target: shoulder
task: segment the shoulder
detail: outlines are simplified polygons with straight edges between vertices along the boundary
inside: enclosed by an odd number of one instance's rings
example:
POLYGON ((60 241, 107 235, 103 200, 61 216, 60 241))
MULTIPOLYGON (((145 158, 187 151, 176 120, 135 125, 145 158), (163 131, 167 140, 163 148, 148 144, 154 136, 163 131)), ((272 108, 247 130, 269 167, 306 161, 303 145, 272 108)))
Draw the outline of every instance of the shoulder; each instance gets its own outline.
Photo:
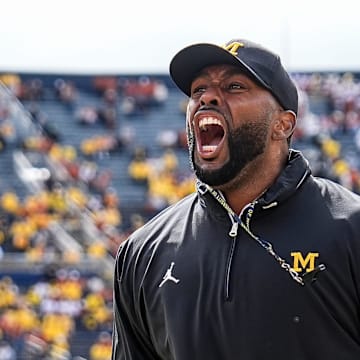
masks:
POLYGON ((197 194, 194 193, 187 196, 181 200, 163 210, 151 219, 143 226, 137 230, 129 237, 128 241, 133 243, 135 247, 142 246, 148 241, 156 239, 158 241, 166 240, 164 239, 165 234, 170 234, 176 231, 185 222, 187 218, 191 218, 196 210, 197 199, 197 194))
POLYGON ((177 247, 183 238, 179 235, 188 224, 191 223, 194 214, 197 210, 197 194, 194 193, 187 196, 178 202, 170 206, 162 211, 150 220, 144 225, 131 234, 126 241, 121 244, 117 253, 116 260, 117 266, 130 266, 135 265, 138 267, 142 265, 146 267, 153 257, 155 253, 161 252, 161 249, 166 245, 168 250, 171 243, 171 248, 177 247))
POLYGON ((353 192, 341 185, 331 180, 317 177, 315 177, 314 182, 318 188, 322 198, 328 209, 338 218, 347 218, 357 222, 360 227, 360 195, 353 192))
POLYGON ((346 203, 354 205, 356 207, 360 207, 360 195, 353 192, 338 183, 328 179, 318 177, 314 177, 314 182, 319 188, 324 198, 328 198, 333 201, 335 200, 341 203, 346 203))

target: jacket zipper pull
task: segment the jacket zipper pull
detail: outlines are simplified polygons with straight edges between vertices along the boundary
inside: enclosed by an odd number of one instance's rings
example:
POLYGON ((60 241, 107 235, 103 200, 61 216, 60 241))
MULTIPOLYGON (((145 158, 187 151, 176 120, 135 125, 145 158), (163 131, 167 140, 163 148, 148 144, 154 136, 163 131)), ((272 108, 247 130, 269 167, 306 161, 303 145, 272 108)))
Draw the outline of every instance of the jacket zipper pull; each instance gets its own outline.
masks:
POLYGON ((232 226, 230 231, 229 234, 232 237, 236 237, 237 235, 238 229, 238 225, 239 225, 237 221, 234 221, 233 217, 232 220, 232 226))

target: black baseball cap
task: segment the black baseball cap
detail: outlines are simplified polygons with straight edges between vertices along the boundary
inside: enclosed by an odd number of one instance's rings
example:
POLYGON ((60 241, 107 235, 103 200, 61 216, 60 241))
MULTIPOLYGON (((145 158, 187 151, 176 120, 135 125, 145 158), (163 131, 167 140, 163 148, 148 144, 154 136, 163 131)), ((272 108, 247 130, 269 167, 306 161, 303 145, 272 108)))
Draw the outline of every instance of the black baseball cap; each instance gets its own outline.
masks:
POLYGON ((208 66, 222 64, 234 65, 240 67, 265 88, 270 91, 285 110, 290 110, 297 114, 298 106, 298 95, 296 86, 283 66, 279 56, 260 45, 248 40, 236 39, 230 41, 223 46, 207 43, 201 43, 188 46, 178 52, 173 58, 170 64, 170 74, 173 80, 180 90, 190 97, 191 84, 193 80, 202 69, 208 66))

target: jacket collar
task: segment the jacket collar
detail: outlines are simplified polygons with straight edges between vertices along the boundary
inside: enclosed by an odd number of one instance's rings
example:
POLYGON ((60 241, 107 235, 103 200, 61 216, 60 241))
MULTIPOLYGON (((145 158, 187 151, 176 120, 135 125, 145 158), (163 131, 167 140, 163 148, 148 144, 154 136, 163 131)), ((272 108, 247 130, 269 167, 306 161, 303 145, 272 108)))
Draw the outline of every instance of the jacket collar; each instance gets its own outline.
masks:
POLYGON ((302 184, 305 180, 311 173, 308 161, 304 157, 300 151, 295 150, 291 149, 289 152, 288 162, 283 170, 280 175, 270 188, 258 199, 258 204, 264 207, 271 206, 271 204, 275 202, 280 203, 282 202, 292 195, 302 184))

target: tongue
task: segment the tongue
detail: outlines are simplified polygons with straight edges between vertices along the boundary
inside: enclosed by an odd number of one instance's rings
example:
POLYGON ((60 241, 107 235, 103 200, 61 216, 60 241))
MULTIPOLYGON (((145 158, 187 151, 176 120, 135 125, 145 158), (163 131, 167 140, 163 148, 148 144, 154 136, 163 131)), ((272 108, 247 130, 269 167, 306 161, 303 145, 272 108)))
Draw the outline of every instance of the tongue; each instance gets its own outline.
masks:
POLYGON ((206 153, 214 152, 217 148, 218 145, 221 141, 224 134, 223 130, 221 126, 213 125, 207 126, 207 130, 201 133, 201 148, 203 152, 208 152, 206 153))

